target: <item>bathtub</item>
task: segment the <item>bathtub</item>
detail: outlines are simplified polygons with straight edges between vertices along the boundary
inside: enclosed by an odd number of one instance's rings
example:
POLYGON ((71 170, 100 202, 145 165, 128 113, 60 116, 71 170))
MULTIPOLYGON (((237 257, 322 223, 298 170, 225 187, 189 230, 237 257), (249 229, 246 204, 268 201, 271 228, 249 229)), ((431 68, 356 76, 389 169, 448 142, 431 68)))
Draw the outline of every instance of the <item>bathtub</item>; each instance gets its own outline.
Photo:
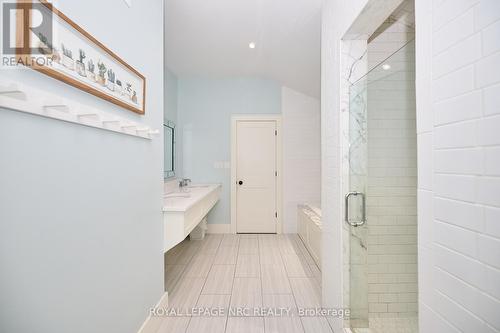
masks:
POLYGON ((321 213, 321 209, 319 204, 314 204, 307 203, 298 205, 298 233, 304 244, 310 253, 317 265, 321 270, 321 248, 322 236, 321 213))

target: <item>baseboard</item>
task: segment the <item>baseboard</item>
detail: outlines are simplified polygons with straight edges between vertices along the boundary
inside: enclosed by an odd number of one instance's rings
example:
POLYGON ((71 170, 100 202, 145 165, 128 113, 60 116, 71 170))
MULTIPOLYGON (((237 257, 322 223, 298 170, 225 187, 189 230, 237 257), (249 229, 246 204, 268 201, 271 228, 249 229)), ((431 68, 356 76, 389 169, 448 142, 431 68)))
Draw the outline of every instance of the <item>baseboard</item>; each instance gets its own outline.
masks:
MULTIPOLYGON (((159 321, 153 322, 151 315, 152 314, 149 314, 146 319, 143 323, 138 331, 138 333, 149 333, 156 332, 159 321)), ((168 292, 165 292, 155 306, 155 308, 165 307, 168 306, 168 292)), ((157 318, 159 317, 154 317, 157 318)))
POLYGON ((207 233, 212 234, 226 234, 230 233, 231 224, 207 224, 208 230, 207 228, 207 233))

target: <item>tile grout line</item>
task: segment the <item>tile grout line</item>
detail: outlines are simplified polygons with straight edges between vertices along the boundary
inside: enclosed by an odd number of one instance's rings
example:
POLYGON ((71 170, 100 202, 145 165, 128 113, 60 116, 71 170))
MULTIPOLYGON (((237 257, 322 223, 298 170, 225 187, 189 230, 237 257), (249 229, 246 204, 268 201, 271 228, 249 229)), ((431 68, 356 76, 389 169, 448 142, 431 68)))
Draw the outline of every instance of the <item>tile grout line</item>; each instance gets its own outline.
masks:
MULTIPOLYGON (((185 266, 183 270, 181 276, 180 274, 179 280, 180 280, 186 276, 184 276, 185 274, 187 269, 193 260, 196 255, 196 253, 192 255, 191 256, 187 262, 184 266, 185 266)), ((186 251, 188 249, 183 249, 183 251, 186 251)), ((197 252, 199 251, 199 247, 196 251, 197 252)), ((196 245, 192 245, 193 247, 196 245)), ((190 247, 189 245, 188 247, 190 247)), ((191 243, 191 240, 190 241, 191 243)))
MULTIPOLYGON (((214 265, 215 257, 214 255, 214 259, 211 263, 211 265, 206 277, 204 278, 204 282, 194 306, 196 307, 203 292, 203 290, 205 286, 208 279, 208 277, 214 265)), ((186 324, 185 333, 187 333, 193 317, 191 316, 189 316, 189 320, 187 326, 186 324)), ((215 252, 217 253, 218 250, 221 242, 220 241, 215 252)), ((201 245, 200 247, 197 252, 200 251, 201 251, 201 245)), ((193 256, 191 259, 192 259, 195 257, 193 256)))
MULTIPOLYGON (((257 239, 258 251, 258 259, 259 263, 258 266, 259 270, 259 274, 261 289, 261 294, 262 308, 264 308, 264 298, 263 287, 262 276, 261 257, 260 259, 261 253, 261 235, 259 235, 257 239)), ((262 322, 264 330, 264 333, 266 333, 265 317, 262 317, 262 322)))
MULTIPOLYGON (((183 252, 187 250, 190 247, 197 247, 196 252, 192 254, 187 262, 184 266, 185 266, 180 276, 179 277, 177 282, 173 287, 179 283, 179 281, 183 278, 185 273, 189 266, 189 265, 193 260, 196 255, 199 251, 201 247, 200 245, 196 245, 192 244, 194 245, 187 245, 185 249, 183 249, 183 252)), ((197 241, 193 241, 189 240, 189 242, 195 242, 197 241)))
MULTIPOLYGON (((187 262, 182 272, 179 277, 177 282, 172 286, 172 289, 179 283, 181 279, 185 278, 184 273, 185 275, 186 270, 193 259, 195 255, 192 255, 188 261, 187 262)), ((189 319, 185 329, 184 332, 187 332, 188 327, 191 320, 190 316, 189 319)), ((157 332, 158 332, 161 326, 161 323, 156 331, 157 332)), ((184 248, 181 252, 181 253, 187 250, 185 249, 184 248)), ((197 249, 197 251, 195 252, 197 252, 201 249, 197 249)), ((170 303, 168 307, 169 309, 170 307, 170 303)), ((176 263, 178 259, 179 258, 177 258, 176 263)), ((173 290, 172 291, 173 293, 173 290)), ((167 318, 168 320, 168 317, 167 318)))
MULTIPOLYGON (((195 254, 190 258, 188 264, 190 264, 193 260, 197 253, 198 255, 201 250, 201 246, 202 248, 201 244, 198 249, 197 249, 195 254)), ((185 329, 184 332, 187 333, 188 329, 192 319, 192 316, 189 316, 189 320, 188 321, 185 329)), ((196 306, 197 302, 198 304, 199 298, 206 282, 206 277, 202 287, 200 291, 200 295, 198 295, 195 306, 196 306)), ((186 265, 186 269, 188 266, 189 265, 186 265)))
MULTIPOLYGON (((298 234, 297 233, 298 240, 294 240, 297 242, 298 241, 302 242, 303 246, 303 247, 308 253, 308 255, 312 257, 307 248, 298 234)), ((334 329, 331 324, 329 320, 326 317, 325 321, 326 319, 328 326, 330 329, 332 333, 335 333, 334 329)), ((320 291, 322 291, 322 283, 320 284, 313 276, 313 278, 318 285, 319 285, 320 291)), ((317 267, 321 274, 321 271, 316 263, 316 262, 313 258, 313 264, 317 267)), ((320 298, 320 307, 323 308, 323 305, 320 298)), ((303 250, 300 251, 303 252, 303 250)), ((308 265, 310 265, 309 263, 308 265)))
MULTIPOLYGON (((279 293, 275 294, 273 293, 269 295, 292 295, 296 309, 298 309, 298 305, 295 293, 293 291, 290 277, 284 263, 283 257, 285 253, 282 252, 285 250, 280 247, 280 242, 285 241, 290 241, 295 254, 302 254, 304 257, 303 249, 298 245, 298 240, 287 235, 275 235, 274 242, 286 275, 286 280, 289 284, 290 288, 290 293, 284 294, 279 293)), ((260 233, 257 237, 257 250, 259 275, 257 275, 260 280, 261 293, 260 293, 262 305, 264 307, 264 296, 265 296, 263 288, 263 275, 262 266, 263 264, 261 255, 265 254, 261 251, 265 248, 263 245, 265 240, 260 233)), ((236 244, 237 248, 236 255, 236 263, 232 279, 231 292, 229 298, 229 309, 233 300, 234 285, 236 277, 236 268, 241 255, 243 255, 240 251, 240 245, 241 237, 238 237, 236 244)), ((203 245, 200 245, 189 259, 186 264, 176 284, 177 286, 185 277, 185 273, 189 265, 193 263, 196 256, 202 254, 203 245)), ((207 276, 204 279, 202 288, 196 300, 197 305, 202 295, 209 276, 215 265, 215 257, 213 262, 212 260, 207 276)), ((224 237, 222 237, 219 241, 216 248, 215 255, 221 250, 224 237)), ((227 313, 225 319, 224 332, 227 332, 228 322, 230 318, 229 313, 227 313)), ((189 317, 184 333, 187 333, 192 322, 192 316, 189 317)), ((261 318, 263 326, 263 332, 266 332, 265 317, 263 316, 259 316, 255 318, 261 318)), ((302 331, 306 332, 304 324, 301 317, 297 317, 301 324, 302 331)), ((329 329, 333 332, 330 322, 327 321, 329 329)), ((319 284, 317 280, 313 278, 315 283, 319 284)), ((190 248, 186 247, 185 252, 190 248)), ((317 268, 317 264, 314 261, 314 264, 317 268)), ((321 289, 321 285, 319 285, 320 291, 321 289)))
MULTIPOLYGON (((321 273, 321 271, 315 261, 310 254, 309 251, 303 242, 301 238, 297 235, 298 239, 293 240, 296 242, 300 241, 303 245, 303 248, 307 251, 309 256, 313 259, 313 265, 315 265, 321 273)), ((325 319, 329 328, 332 333, 336 333, 335 332, 330 322, 326 317, 325 319)), ((322 290, 322 283, 320 284, 315 277, 310 278, 314 280, 314 281, 319 287, 320 293, 322 290)), ((321 299, 321 294, 318 296, 320 297, 319 302, 320 300, 320 308, 323 308, 322 300, 321 299)), ((301 251, 302 252, 303 252, 302 248, 301 251)), ((308 265, 310 266, 309 262, 308 265)), ((305 326, 304 329, 305 331, 305 326)))
MULTIPOLYGON (((183 265, 184 267, 179 275, 179 276, 173 284, 172 286, 172 290, 178 284, 182 277, 187 267, 189 262, 185 265, 183 265)), ((173 264, 168 264, 166 258, 165 261, 164 269, 165 279, 165 286, 164 286, 166 289, 166 280, 167 270, 167 266, 178 265, 177 262, 179 258, 176 258, 176 259, 173 264)), ((184 249, 183 248, 180 252, 179 256, 186 250, 184 249)), ((164 256, 166 256, 168 251, 165 254, 164 252, 164 256)), ((169 292, 168 290, 165 291, 169 292)))
MULTIPOLYGON (((298 304, 294 293, 293 290, 290 278, 287 273, 286 279, 287 278, 290 288, 291 293, 294 300, 297 311, 297 315, 298 313, 298 304)), ((285 266, 285 273, 286 271, 286 267, 284 263, 283 256, 282 252, 281 254, 281 249, 278 249, 280 254, 281 259, 283 263, 283 266, 285 266)), ((305 328, 302 322, 302 319, 298 316, 300 324, 301 322, 302 331, 305 333, 305 328)))
POLYGON ((298 241, 297 239, 296 242, 297 242, 301 241, 302 247, 301 251, 304 257, 306 257, 306 255, 310 257, 312 261, 312 265, 314 265, 320 273, 320 281, 318 281, 316 276, 313 275, 313 272, 311 268, 310 269, 311 264, 309 262, 308 263, 306 258, 304 258, 306 261, 312 274, 312 276, 318 285, 319 285, 320 291, 322 290, 322 279, 321 272, 322 272, 320 268, 312 256, 312 255, 307 248, 304 243, 301 237, 297 234, 298 241), (308 253, 304 253, 304 248, 305 250, 308 253))
MULTIPOLYGON (((240 236, 238 234, 234 234, 237 235, 237 251, 235 268, 233 274, 233 278, 231 288, 231 295, 230 293, 228 308, 227 307, 228 312, 226 315, 226 319, 224 328, 224 332, 226 333, 229 319, 229 309, 231 308, 232 296, 234 288, 234 282, 236 273, 236 269, 238 261, 239 255, 240 236)), ((221 242, 222 244, 222 239, 221 242)))

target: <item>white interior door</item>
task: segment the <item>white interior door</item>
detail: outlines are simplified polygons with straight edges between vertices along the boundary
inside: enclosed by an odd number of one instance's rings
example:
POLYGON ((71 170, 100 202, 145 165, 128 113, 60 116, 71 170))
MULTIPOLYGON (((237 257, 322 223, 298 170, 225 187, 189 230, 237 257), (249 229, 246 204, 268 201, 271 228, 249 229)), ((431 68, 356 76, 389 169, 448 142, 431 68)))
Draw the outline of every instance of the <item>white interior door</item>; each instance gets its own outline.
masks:
POLYGON ((236 228, 238 233, 276 233, 277 229, 277 157, 276 134, 276 121, 237 121, 236 126, 236 180, 237 184, 236 201, 236 228))

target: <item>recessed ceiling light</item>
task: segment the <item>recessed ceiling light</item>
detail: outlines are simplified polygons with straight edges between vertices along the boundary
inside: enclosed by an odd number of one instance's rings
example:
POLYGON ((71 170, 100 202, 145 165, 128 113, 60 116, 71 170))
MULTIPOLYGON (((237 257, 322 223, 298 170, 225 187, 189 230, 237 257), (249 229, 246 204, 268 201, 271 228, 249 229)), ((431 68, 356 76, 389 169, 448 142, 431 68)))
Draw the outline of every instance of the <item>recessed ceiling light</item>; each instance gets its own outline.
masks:
POLYGON ((249 46, 250 49, 254 49, 256 46, 255 42, 250 42, 248 46, 249 46))
POLYGON ((391 65, 387 64, 383 64, 382 67, 382 69, 387 70, 391 69, 391 65))

